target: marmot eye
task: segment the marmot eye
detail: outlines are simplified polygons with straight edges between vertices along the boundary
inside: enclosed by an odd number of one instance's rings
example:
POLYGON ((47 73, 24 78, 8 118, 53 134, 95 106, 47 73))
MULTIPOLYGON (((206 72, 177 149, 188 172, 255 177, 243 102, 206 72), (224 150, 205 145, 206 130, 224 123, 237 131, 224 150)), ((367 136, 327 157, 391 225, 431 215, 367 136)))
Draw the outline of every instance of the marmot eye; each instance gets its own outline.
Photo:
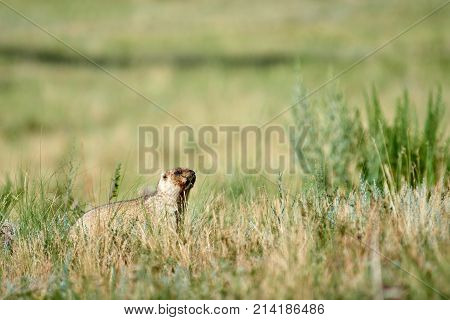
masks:
POLYGON ((182 170, 178 169, 175 171, 175 175, 181 175, 182 174, 182 170))

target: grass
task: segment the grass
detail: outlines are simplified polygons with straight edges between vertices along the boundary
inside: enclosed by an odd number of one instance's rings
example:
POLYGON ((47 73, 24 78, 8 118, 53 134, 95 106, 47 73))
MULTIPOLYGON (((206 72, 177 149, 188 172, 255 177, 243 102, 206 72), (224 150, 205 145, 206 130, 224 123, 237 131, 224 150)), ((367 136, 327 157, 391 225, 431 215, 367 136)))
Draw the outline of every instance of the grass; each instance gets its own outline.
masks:
POLYGON ((277 298, 294 299, 331 298, 336 299, 385 298, 432 299, 448 297, 449 264, 448 239, 448 189, 441 184, 429 190, 426 186, 414 189, 405 186, 400 192, 389 195, 363 184, 360 189, 345 195, 335 194, 327 196, 313 192, 277 195, 267 190, 251 201, 244 197, 234 201, 217 191, 204 194, 193 201, 186 222, 183 235, 179 236, 173 229, 157 226, 145 226, 114 236, 109 234, 86 245, 74 246, 66 238, 68 228, 78 215, 68 210, 63 196, 40 199, 40 189, 34 191, 24 186, 25 192, 16 194, 19 234, 11 253, 2 250, 0 264, 2 284, 0 296, 5 299, 31 298, 36 299, 131 299, 188 299, 207 298, 262 299, 277 298), (416 280, 403 270, 410 272, 421 280, 416 280), (373 252, 370 248, 382 252, 383 257, 373 252))
MULTIPOLYGON (((73 192, 76 172, 71 164, 60 175, 45 178, 23 175, 13 182, 9 181, 2 187, 0 212, 9 212, 8 218, 18 225, 18 237, 11 249, 1 251, 0 269, 2 282, 0 297, 7 299, 27 298, 38 299, 342 299, 440 299, 449 297, 449 236, 448 207, 450 198, 448 172, 439 170, 437 166, 447 164, 435 160, 449 155, 443 151, 438 133, 440 101, 438 92, 429 102, 429 116, 422 134, 408 135, 407 144, 411 149, 405 153, 403 142, 397 134, 411 131, 414 123, 405 116, 403 124, 398 118, 375 133, 381 135, 386 152, 384 156, 366 135, 373 128, 362 129, 354 120, 352 126, 359 134, 356 138, 347 125, 351 122, 339 116, 347 115, 342 95, 329 94, 323 103, 310 110, 305 104, 301 110, 308 119, 325 114, 319 107, 333 107, 338 118, 321 119, 320 125, 332 128, 338 143, 329 152, 340 160, 324 156, 328 146, 320 144, 323 137, 330 138, 329 132, 320 132, 313 140, 318 145, 307 147, 306 158, 313 149, 321 155, 320 160, 309 159, 314 168, 322 168, 307 176, 300 190, 280 176, 275 186, 263 177, 236 176, 221 182, 203 180, 190 204, 182 233, 178 233, 167 222, 147 223, 130 228, 125 226, 86 243, 72 243, 67 236, 70 227, 82 213, 82 205, 73 192), (425 153, 435 167, 415 167, 412 159, 409 168, 389 160, 389 156, 421 155, 424 145, 429 146, 425 153), (367 159, 375 155, 379 156, 377 179, 371 179, 356 166, 347 165, 344 159, 355 160, 365 168, 367 159), (349 167, 361 178, 355 183, 345 179, 349 167), (360 141, 361 155, 354 152, 353 141, 360 141), (423 180, 409 179, 412 172, 423 180), (401 174, 399 185, 391 179, 401 174), (440 172, 437 180, 434 172, 440 172)), ((119 164, 114 173, 110 195, 118 196, 122 179, 119 164)), ((375 119, 383 119, 376 98, 369 108, 372 112, 380 112, 375 119)), ((406 100, 402 100, 398 114, 405 114, 406 100)))
MULTIPOLYGON (((138 125, 176 124, 171 119, 5 8, 0 6, 0 11, 0 46, 0 222, 9 221, 17 225, 16 239, 11 248, 0 249, 0 299, 66 299, 227 298, 442 299, 450 297, 449 206, 449 147, 448 132, 449 52, 447 11, 439 12, 339 79, 339 86, 333 85, 295 107, 289 117, 278 118, 275 123, 309 127, 304 153, 312 173, 273 177, 239 175, 198 177, 186 216, 184 234, 178 235, 170 226, 149 224, 106 235, 82 247, 67 240, 68 228, 90 206, 136 196, 141 186, 157 179, 138 175, 138 125)), ((10 4, 194 127, 224 124, 243 125, 264 123, 307 92, 304 86, 292 90, 299 74, 310 91, 439 5, 441 1, 321 1, 232 1, 115 1, 76 2, 63 0, 31 1, 17 0, 10 4)))

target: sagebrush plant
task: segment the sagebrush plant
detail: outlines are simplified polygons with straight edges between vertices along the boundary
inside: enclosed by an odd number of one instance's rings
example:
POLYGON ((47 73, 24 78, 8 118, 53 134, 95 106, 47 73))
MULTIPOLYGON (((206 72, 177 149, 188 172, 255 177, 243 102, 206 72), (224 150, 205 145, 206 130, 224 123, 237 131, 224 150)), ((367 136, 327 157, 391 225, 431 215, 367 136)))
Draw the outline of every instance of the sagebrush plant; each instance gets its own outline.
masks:
POLYGON ((322 99, 315 101, 304 98, 307 93, 304 85, 300 83, 298 87, 297 98, 300 102, 297 107, 293 109, 293 120, 299 131, 307 129, 305 142, 301 147, 307 164, 312 173, 306 177, 315 187, 319 186, 326 190, 341 187, 350 187, 356 184, 359 178, 358 173, 355 169, 361 160, 361 155, 356 152, 363 141, 364 135, 362 131, 362 126, 358 111, 349 108, 343 95, 335 85, 328 90, 322 99))
MULTIPOLYGON (((209 177, 195 187, 191 196, 182 231, 178 233, 169 222, 152 220, 136 225, 117 225, 99 238, 74 242, 67 236, 71 225, 82 215, 85 197, 76 192, 76 166, 70 164, 58 174, 47 177, 34 176, 24 171, 14 179, 8 179, 0 188, 0 210, 3 220, 7 219, 17 225, 18 233, 11 250, 0 250, 0 298, 9 299, 265 299, 391 299, 447 299, 450 295, 450 265, 449 227, 450 197, 448 173, 440 169, 448 155, 438 134, 438 96, 433 96, 430 119, 421 132, 410 118, 401 116, 409 102, 403 98, 393 125, 385 120, 379 103, 369 106, 370 112, 378 113, 367 118, 374 123, 365 126, 359 116, 352 113, 341 93, 332 90, 323 100, 310 104, 305 102, 296 112, 296 125, 308 124, 310 129, 304 152, 312 172, 298 188, 299 176, 278 176, 277 182, 271 183, 262 176, 209 177), (406 142, 398 138, 399 133, 406 133, 406 142), (405 143, 409 146, 409 154, 402 151, 405 143), (432 162, 421 165, 424 156, 432 162)), ((125 190, 118 187, 122 178, 121 167, 117 166, 113 178, 112 200, 119 198, 125 190)), ((126 190, 130 195, 138 190, 126 190)))

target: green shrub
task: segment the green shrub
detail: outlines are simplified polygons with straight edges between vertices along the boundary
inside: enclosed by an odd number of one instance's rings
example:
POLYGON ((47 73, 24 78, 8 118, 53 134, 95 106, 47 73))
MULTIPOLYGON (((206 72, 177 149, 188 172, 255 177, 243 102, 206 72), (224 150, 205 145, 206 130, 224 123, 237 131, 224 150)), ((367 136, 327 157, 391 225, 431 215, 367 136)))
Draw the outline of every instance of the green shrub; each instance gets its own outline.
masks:
MULTIPOLYGON (((325 98, 313 103, 303 100, 293 112, 295 124, 300 128, 308 125, 308 135, 302 150, 312 171, 309 180, 313 180, 317 188, 318 181, 325 190, 343 187, 348 189, 358 184, 360 179, 381 186, 386 182, 392 188, 399 189, 403 181, 414 188, 421 184, 434 185, 440 176, 447 180, 449 169, 448 142, 443 137, 445 107, 440 89, 429 95, 424 126, 419 126, 407 92, 397 102, 392 123, 387 120, 375 90, 366 100, 367 125, 365 126, 358 112, 349 108, 342 93, 335 88, 329 91, 325 98)), ((305 94, 305 89, 301 87, 299 101, 305 94)))
POLYGON ((448 160, 448 150, 443 140, 441 131, 443 124, 445 107, 440 89, 435 93, 431 93, 428 100, 426 118, 421 131, 416 120, 412 116, 413 109, 407 92, 398 100, 395 111, 394 122, 390 126, 384 116, 375 90, 367 104, 368 126, 368 132, 377 152, 379 162, 375 165, 371 165, 372 159, 366 156, 374 150, 369 146, 365 147, 366 155, 363 166, 363 171, 366 179, 380 182, 382 177, 390 179, 389 183, 398 189, 404 179, 410 186, 416 186, 424 182, 431 186, 436 183, 437 177, 446 175, 445 167, 448 160))

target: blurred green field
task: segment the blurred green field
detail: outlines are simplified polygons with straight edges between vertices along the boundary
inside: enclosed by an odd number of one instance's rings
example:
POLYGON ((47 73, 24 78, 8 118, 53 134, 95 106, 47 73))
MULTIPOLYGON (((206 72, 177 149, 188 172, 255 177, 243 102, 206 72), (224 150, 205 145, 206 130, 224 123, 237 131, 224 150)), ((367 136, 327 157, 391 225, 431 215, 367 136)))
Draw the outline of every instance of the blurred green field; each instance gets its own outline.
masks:
MULTIPOLYGON (((327 100, 328 89, 310 98, 317 121, 316 129, 328 132, 312 143, 331 150, 327 161, 332 164, 324 179, 337 182, 333 189, 323 185, 319 171, 310 182, 295 175, 272 185, 263 176, 199 176, 187 220, 186 234, 181 238, 169 230, 153 230, 127 244, 132 250, 121 256, 121 246, 105 249, 104 238, 74 257, 66 238, 67 230, 84 208, 107 201, 112 177, 118 162, 123 166, 119 199, 134 197, 143 185, 156 183, 157 177, 138 174, 138 125, 178 125, 172 118, 0 3, 0 220, 11 220, 19 225, 19 236, 13 255, 0 251, 0 298, 380 298, 448 298, 449 278, 449 149, 441 148, 448 136, 449 111, 445 106, 439 130, 413 136, 408 117, 397 117, 401 125, 377 137, 376 124, 369 129, 380 147, 387 136, 390 151, 354 150, 360 131, 346 131, 345 125, 357 123, 352 116, 359 110, 366 126, 365 97, 376 86, 383 113, 391 124, 398 98, 407 90, 410 104, 416 110, 419 127, 425 123, 428 94, 440 86, 444 106, 450 103, 450 5, 341 77, 337 84, 349 106, 338 110, 350 114, 333 120, 326 101, 340 103, 337 97, 327 100), (428 287, 351 240, 345 234, 379 247, 381 251, 433 287, 428 287), (361 154, 376 174, 385 176, 376 181, 364 181, 354 162, 361 154), (403 133, 420 147, 407 148, 396 134, 403 133), (373 268, 383 270, 383 279, 374 278, 373 268), (433 171, 429 186, 419 184, 433 171), (405 165, 401 161, 417 154, 421 154, 405 165), (410 182, 416 170, 424 174, 410 182), (325 216, 335 215, 336 221, 328 221, 325 216)), ((401 1, 374 0, 312 1, 180 1, 132 1, 4 0, 13 7, 194 128, 204 125, 261 125, 298 100, 299 81, 311 91, 444 2, 435 0, 401 1)), ((272 123, 289 125, 307 120, 288 112, 272 123)), ((363 147, 371 148, 370 138, 363 147)))
MULTIPOLYGON (((63 40, 84 53, 190 125, 219 124, 261 124, 293 102, 296 83, 300 76, 311 90, 437 6, 441 1, 367 1, 285 1, 278 3, 271 1, 130 1, 73 1, 15 1, 10 4, 63 40)), ((0 176, 13 172, 20 167, 53 171, 72 148, 77 149, 76 156, 82 159, 84 168, 94 180, 109 179, 115 165, 119 162, 127 162, 129 180, 136 180, 137 128, 139 124, 176 124, 175 121, 20 17, 1 4, 0 9, 0 86, 0 176)), ((408 89, 420 112, 430 89, 442 85, 445 102, 450 82, 450 42, 446 33, 450 25, 447 8, 411 31, 340 79, 340 85, 352 107, 362 109, 364 93, 374 85, 378 88, 384 107, 388 112, 403 89, 408 89)), ((276 123, 291 123, 288 113, 276 123)))

